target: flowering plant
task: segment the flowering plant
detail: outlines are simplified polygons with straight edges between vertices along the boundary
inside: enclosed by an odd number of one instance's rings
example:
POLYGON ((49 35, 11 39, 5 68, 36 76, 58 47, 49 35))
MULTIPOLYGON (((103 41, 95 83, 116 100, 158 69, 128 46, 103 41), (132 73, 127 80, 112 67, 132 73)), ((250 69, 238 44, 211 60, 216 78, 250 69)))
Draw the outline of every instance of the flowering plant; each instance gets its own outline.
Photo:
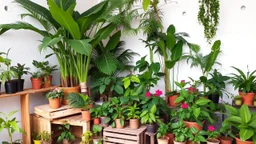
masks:
POLYGON ((208 125, 208 129, 206 133, 207 133, 209 139, 210 138, 217 138, 220 134, 221 133, 217 130, 216 130, 214 126, 210 125, 209 127, 208 125))
POLYGON ((62 98, 64 95, 64 93, 62 89, 55 88, 54 90, 47 93, 46 96, 47 99, 51 99, 62 98))

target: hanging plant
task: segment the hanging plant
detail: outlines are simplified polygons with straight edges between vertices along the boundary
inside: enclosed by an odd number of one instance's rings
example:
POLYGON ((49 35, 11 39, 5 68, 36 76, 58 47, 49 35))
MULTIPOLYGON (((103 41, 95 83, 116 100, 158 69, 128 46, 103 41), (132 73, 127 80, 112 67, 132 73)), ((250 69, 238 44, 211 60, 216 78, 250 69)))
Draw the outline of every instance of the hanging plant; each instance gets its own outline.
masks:
POLYGON ((199 5, 198 19, 199 23, 203 25, 204 27, 204 33, 207 40, 210 44, 212 37, 213 39, 216 34, 217 30, 217 27, 219 23, 219 13, 220 7, 219 0, 199 0, 200 7, 199 5))

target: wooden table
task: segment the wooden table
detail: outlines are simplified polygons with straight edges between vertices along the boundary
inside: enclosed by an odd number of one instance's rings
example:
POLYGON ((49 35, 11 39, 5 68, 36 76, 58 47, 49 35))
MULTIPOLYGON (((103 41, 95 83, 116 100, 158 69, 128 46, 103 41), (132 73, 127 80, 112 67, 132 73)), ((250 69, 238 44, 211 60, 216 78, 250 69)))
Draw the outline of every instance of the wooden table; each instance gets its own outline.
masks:
POLYGON ((22 129, 26 132, 26 136, 25 134, 22 135, 23 143, 26 144, 31 144, 31 133, 30 116, 30 100, 29 98, 30 94, 34 94, 38 93, 47 92, 56 88, 60 86, 51 86, 53 87, 38 89, 26 89, 23 91, 12 94, 8 94, 2 93, 0 96, 0 98, 5 98, 17 96, 20 96, 21 111, 21 115, 22 129))

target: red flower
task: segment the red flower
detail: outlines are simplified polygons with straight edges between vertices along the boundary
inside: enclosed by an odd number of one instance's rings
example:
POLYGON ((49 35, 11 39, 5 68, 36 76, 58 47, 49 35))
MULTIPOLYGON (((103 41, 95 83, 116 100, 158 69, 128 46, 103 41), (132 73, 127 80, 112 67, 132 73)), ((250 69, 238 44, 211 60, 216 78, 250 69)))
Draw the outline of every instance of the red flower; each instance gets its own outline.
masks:
POLYGON ((185 80, 181 80, 181 83, 185 83, 185 80))
POLYGON ((158 89, 158 91, 157 89, 154 95, 155 96, 161 96, 162 95, 162 91, 158 89))
POLYGON ((215 131, 215 127, 211 125, 209 127, 208 125, 208 130, 211 132, 215 131))
POLYGON ((181 105, 182 109, 188 109, 188 104, 186 103, 184 103, 181 105))
POLYGON ((188 92, 191 93, 196 93, 196 89, 195 88, 191 86, 191 87, 188 88, 188 92))
POLYGON ((150 91, 146 92, 146 97, 150 98, 151 97, 151 93, 149 92, 150 91))

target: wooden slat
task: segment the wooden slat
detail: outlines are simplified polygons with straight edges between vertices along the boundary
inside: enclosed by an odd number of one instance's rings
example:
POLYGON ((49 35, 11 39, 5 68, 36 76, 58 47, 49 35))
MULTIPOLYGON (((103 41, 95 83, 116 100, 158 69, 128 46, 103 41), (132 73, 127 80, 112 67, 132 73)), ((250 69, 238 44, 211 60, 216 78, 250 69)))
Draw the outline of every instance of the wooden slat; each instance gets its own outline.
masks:
POLYGON ((104 134, 102 135, 109 137, 113 137, 117 138, 126 139, 136 140, 137 141, 139 137, 130 135, 123 134, 113 133, 108 132, 104 132, 104 134))
POLYGON ((29 94, 24 94, 26 95, 22 95, 20 96, 21 112, 22 124, 22 128, 26 133, 22 134, 23 142, 27 144, 30 144, 31 142, 31 133, 30 116, 30 107, 29 94))
POLYGON ((112 138, 106 137, 106 142, 110 141, 108 142, 114 142, 124 144, 138 144, 138 142, 127 140, 115 138, 112 138))
POLYGON ((131 134, 138 135, 142 132, 145 131, 146 127, 147 126, 142 126, 138 129, 134 129, 136 130, 132 129, 128 128, 130 127, 126 127, 123 129, 112 128, 111 126, 108 127, 103 130, 107 132, 109 131, 110 132, 114 132, 127 134, 131 134))

